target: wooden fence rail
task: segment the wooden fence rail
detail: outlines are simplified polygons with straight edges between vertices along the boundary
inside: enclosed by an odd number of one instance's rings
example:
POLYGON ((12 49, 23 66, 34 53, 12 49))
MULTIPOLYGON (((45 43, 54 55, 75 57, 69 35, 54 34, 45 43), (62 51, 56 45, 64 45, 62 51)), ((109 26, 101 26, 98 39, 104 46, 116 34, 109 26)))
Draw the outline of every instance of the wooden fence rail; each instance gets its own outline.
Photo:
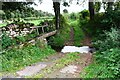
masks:
POLYGON ((42 25, 44 26, 39 26, 29 27, 32 29, 36 29, 37 30, 37 34, 40 35, 42 33, 49 32, 56 30, 53 26, 47 25, 42 25), (41 32, 41 31, 42 31, 43 32, 41 32))

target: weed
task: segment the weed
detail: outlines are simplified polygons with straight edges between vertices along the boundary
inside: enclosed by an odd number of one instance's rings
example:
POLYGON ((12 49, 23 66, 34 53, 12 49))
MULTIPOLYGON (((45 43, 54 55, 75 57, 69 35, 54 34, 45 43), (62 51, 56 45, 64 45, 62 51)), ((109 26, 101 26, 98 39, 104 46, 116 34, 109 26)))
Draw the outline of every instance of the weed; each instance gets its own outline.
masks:
POLYGON ((14 48, 11 50, 9 50, 1 54, 2 58, 1 56, 2 62, 2 69, 3 73, 5 71, 12 72, 10 71, 15 71, 21 69, 21 68, 32 64, 36 62, 40 61, 44 58, 56 52, 49 47, 47 47, 43 49, 37 46, 29 45, 20 49, 16 48, 14 48))

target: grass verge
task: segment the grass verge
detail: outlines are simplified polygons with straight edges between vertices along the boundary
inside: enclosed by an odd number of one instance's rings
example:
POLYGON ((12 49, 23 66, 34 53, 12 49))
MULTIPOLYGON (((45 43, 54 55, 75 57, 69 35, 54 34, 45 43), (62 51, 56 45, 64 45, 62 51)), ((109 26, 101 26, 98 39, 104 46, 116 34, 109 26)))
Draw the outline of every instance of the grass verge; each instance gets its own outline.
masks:
POLYGON ((8 24, 6 23, 0 23, 0 27, 6 26, 8 24))
POLYGON ((22 48, 15 48, 7 51, 1 54, 0 58, 2 61, 2 72, 14 72, 23 68, 24 67, 40 61, 46 57, 48 57, 50 55, 55 53, 54 49, 53 51, 49 46, 44 47, 46 48, 41 48, 38 46, 33 45, 29 45, 27 46, 26 46, 22 48))
POLYGON ((74 31, 74 45, 77 46, 81 46, 81 41, 84 39, 85 35, 82 29, 79 24, 79 20, 70 20, 69 23, 70 26, 73 27, 74 31))

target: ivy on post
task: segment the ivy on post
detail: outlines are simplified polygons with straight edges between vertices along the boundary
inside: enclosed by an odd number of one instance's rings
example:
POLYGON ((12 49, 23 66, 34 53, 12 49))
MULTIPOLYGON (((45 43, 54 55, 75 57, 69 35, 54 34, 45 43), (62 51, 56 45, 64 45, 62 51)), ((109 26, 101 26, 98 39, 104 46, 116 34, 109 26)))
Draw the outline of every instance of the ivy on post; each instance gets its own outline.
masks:
POLYGON ((95 14, 94 9, 94 0, 89 0, 89 5, 88 3, 89 7, 90 16, 90 20, 93 20, 95 14))
POLYGON ((60 25, 60 1, 62 0, 53 0, 53 6, 55 14, 55 23, 56 29, 59 29, 60 25))

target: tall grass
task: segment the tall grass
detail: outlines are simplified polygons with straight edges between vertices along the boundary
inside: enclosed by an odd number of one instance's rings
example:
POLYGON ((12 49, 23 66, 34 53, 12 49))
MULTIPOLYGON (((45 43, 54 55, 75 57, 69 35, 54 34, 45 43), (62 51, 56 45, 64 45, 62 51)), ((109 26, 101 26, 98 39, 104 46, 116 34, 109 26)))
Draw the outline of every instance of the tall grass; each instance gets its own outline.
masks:
POLYGON ((85 36, 83 31, 79 23, 79 20, 70 20, 69 22, 70 26, 74 28, 74 45, 77 46, 81 46, 81 41, 83 40, 84 36, 85 36))
POLYGON ((40 61, 46 57, 50 55, 55 53, 54 49, 53 51, 49 46, 47 46, 44 48, 40 48, 39 46, 35 45, 30 45, 26 46, 22 48, 14 48, 5 52, 1 54, 0 58, 2 61, 2 66, 1 64, 2 68, 2 72, 7 72, 5 71, 12 72, 13 72, 20 69, 24 67, 40 61))

